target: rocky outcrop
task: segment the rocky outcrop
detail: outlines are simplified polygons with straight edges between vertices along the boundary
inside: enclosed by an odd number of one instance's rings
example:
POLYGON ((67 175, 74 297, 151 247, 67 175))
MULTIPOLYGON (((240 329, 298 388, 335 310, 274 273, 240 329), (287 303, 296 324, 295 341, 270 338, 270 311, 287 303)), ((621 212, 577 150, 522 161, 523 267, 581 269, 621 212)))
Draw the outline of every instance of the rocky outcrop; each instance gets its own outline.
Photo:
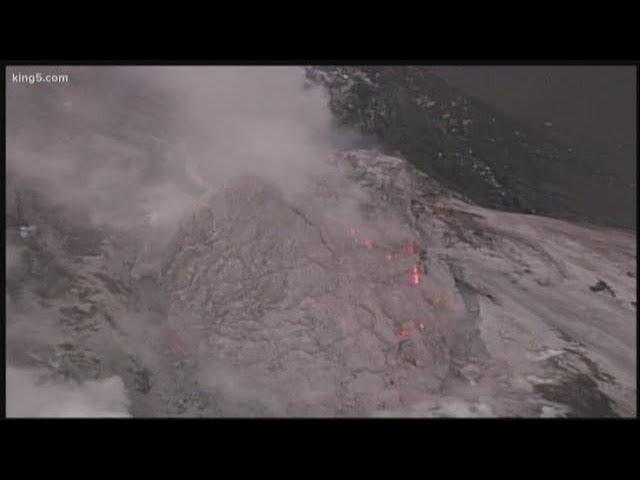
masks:
MULTIPOLYGON (((235 377, 248 379, 226 398, 228 408, 246 393, 255 378, 270 379, 266 404, 257 395, 246 413, 292 415, 361 415, 385 408, 399 408, 403 403, 402 390, 436 394, 448 374, 450 345, 455 327, 456 305, 434 307, 424 289, 410 284, 410 270, 416 256, 411 254, 394 264, 385 260, 385 250, 354 241, 348 222, 334 222, 314 195, 292 202, 270 183, 257 177, 247 176, 239 179, 195 211, 180 233, 161 280, 171 304, 170 320, 202 367, 212 372, 229 369, 235 377)), ((375 244, 402 250, 405 245, 377 235, 375 244)), ((202 380, 214 389, 218 387, 216 372, 202 380)), ((376 229, 372 221, 368 229, 376 229)))

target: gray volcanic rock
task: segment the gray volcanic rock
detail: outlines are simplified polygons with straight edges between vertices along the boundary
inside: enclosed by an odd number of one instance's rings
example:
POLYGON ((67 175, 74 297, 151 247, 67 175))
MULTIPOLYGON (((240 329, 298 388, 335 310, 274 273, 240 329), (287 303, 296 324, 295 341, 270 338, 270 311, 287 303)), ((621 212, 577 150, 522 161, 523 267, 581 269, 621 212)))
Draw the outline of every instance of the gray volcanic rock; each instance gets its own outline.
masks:
MULTIPOLYGON (((169 319, 213 378, 204 375, 201 381, 214 389, 225 386, 223 377, 268 379, 268 387, 255 387, 270 393, 264 398, 253 396, 255 413, 285 415, 363 415, 382 408, 398 408, 402 403, 405 390, 436 394, 449 369, 449 353, 460 305, 455 302, 437 313, 425 290, 410 284, 411 257, 395 263, 385 262, 384 250, 362 248, 349 234, 349 225, 329 219, 316 196, 287 200, 273 185, 257 177, 247 176, 237 180, 196 210, 179 235, 161 281, 172 305, 169 319), (423 332, 418 327, 422 322, 429 325, 423 332)), ((229 408, 243 399, 250 382, 245 380, 246 385, 233 387, 226 398, 229 408)), ((400 250, 405 246, 382 234, 376 237, 377 244, 400 250)), ((445 276, 442 283, 453 281, 445 276)))

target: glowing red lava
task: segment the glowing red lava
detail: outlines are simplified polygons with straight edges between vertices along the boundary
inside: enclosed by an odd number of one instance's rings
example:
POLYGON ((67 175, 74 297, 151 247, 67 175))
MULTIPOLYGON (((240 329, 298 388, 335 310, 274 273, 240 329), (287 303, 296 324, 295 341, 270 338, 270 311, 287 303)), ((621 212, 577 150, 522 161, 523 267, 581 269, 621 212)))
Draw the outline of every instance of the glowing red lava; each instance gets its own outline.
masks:
POLYGON ((420 246, 417 243, 412 241, 407 246, 405 251, 408 256, 411 255, 415 255, 420 254, 422 250, 420 246))
POLYGON ((411 337, 412 333, 410 329, 402 329, 400 333, 400 337, 404 339, 407 339, 411 337))
POLYGON ((349 228, 349 235, 354 241, 357 245, 361 245, 370 250, 376 247, 376 243, 372 240, 368 238, 363 238, 359 237, 355 228, 349 228))
POLYGON ((412 270, 410 280, 413 285, 419 285, 421 281, 421 279, 419 271, 419 266, 420 265, 416 264, 412 267, 412 270))

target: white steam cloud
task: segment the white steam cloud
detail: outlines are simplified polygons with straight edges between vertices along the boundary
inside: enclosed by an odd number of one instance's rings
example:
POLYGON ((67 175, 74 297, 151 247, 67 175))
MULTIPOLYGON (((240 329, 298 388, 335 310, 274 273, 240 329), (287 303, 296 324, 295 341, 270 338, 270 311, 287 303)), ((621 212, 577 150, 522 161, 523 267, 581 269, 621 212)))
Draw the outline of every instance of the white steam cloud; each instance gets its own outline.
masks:
POLYGON ((55 68, 55 74, 62 71, 70 77, 69 84, 37 85, 8 83, 7 152, 9 182, 14 175, 32 180, 58 204, 88 215, 92 223, 125 226, 145 221, 161 225, 171 224, 203 191, 217 188, 238 174, 253 173, 273 180, 287 193, 303 191, 308 174, 321 171, 336 134, 323 90, 305 86, 304 69, 297 67, 212 67, 75 67, 55 68))
POLYGON ((129 417, 129 403, 123 382, 118 376, 98 381, 88 381, 82 384, 76 383, 55 381, 46 378, 45 372, 33 369, 20 369, 8 366, 6 371, 7 388, 6 407, 7 416, 25 418, 43 417, 47 418, 58 417, 129 417))

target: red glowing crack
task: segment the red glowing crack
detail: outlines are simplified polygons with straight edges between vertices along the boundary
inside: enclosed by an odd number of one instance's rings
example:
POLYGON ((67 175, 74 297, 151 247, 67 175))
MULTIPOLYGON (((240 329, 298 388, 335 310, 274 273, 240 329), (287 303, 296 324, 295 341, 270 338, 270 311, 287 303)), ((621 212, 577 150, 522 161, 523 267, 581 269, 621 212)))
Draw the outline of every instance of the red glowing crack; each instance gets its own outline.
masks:
POLYGON ((404 339, 407 339, 411 337, 412 333, 410 329, 402 329, 400 333, 400 337, 404 339))
POLYGON ((420 254, 422 250, 420 246, 417 243, 412 241, 407 246, 405 250, 406 255, 410 256, 411 255, 416 255, 420 254))
POLYGON ((419 270, 419 266, 420 265, 416 264, 412 267, 412 270, 410 280, 412 285, 419 285, 421 281, 421 278, 419 270))

